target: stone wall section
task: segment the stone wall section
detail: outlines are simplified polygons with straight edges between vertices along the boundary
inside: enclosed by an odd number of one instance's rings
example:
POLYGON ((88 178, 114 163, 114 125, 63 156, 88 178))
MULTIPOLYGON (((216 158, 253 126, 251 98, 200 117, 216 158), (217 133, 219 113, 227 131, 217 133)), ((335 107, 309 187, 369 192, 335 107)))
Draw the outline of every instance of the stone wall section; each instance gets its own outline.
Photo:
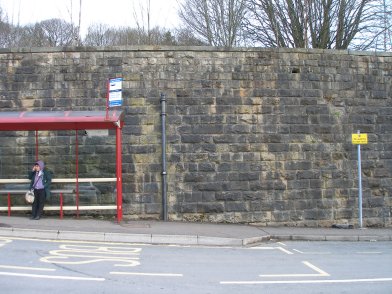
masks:
MULTIPOLYGON (((170 220, 254 223, 265 225, 328 226, 338 223, 358 224, 357 153, 350 136, 358 130, 369 135, 369 144, 362 146, 363 206, 364 226, 392 226, 392 102, 391 98, 392 54, 381 53, 322 50, 241 48, 230 50, 206 47, 131 47, 85 48, 68 48, 4 49, 0 51, 0 111, 101 110, 105 110, 106 80, 111 77, 123 77, 124 108, 126 115, 123 136, 123 193, 125 217, 130 219, 161 218, 161 148, 160 93, 165 93, 167 100, 167 127, 168 211, 170 220)), ((83 137, 81 149, 84 154, 81 164, 81 174, 87 176, 107 176, 114 172, 113 159, 115 141, 113 137, 88 137, 83 137), (101 165, 108 166, 105 171, 100 170, 101 165)), ((33 133, 2 133, 1 177, 16 175, 28 165, 33 155, 30 145, 33 133)), ((66 132, 41 134, 44 144, 43 155, 59 177, 72 171, 73 138, 66 132), (59 159, 65 167, 54 166, 59 159)))

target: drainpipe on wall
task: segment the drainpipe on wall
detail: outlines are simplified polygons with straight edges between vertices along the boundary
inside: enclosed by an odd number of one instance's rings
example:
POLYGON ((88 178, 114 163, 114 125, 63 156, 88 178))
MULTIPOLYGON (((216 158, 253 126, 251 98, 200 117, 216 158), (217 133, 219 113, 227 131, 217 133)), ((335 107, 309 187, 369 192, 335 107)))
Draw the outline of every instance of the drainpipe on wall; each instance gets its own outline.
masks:
POLYGON ((165 94, 161 93, 160 99, 161 107, 161 116, 162 138, 162 202, 163 220, 167 222, 167 181, 166 160, 166 98, 165 94))

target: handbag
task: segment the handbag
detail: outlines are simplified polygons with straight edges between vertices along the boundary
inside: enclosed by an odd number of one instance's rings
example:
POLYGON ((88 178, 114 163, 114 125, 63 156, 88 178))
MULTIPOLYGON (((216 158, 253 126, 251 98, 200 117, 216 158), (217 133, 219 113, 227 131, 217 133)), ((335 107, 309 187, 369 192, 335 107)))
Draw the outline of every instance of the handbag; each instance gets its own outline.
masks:
POLYGON ((35 198, 34 191, 34 187, 35 187, 37 182, 38 182, 39 177, 43 176, 41 175, 39 175, 39 176, 35 181, 33 185, 33 188, 32 188, 26 192, 25 197, 26 202, 30 204, 32 204, 33 203, 35 198))
POLYGON ((34 202, 34 198, 35 198, 33 190, 28 190, 25 195, 25 199, 27 203, 32 204, 34 202))

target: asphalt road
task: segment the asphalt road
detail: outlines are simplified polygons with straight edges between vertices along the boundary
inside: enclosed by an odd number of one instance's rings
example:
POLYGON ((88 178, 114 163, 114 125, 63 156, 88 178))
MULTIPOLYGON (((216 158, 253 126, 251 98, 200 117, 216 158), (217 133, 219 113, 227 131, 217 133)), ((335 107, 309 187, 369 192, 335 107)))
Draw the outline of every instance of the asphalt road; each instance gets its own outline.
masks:
POLYGON ((120 244, 19 239, 0 237, 0 277, 1 293, 171 293, 242 293, 373 293, 392 294, 392 242, 299 242, 271 243, 249 248, 192 247, 120 244))

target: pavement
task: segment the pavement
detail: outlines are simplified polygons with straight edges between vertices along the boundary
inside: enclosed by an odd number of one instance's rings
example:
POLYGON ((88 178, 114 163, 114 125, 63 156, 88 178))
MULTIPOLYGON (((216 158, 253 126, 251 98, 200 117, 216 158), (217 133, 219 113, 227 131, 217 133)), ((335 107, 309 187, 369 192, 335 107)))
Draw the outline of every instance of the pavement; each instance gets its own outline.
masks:
POLYGON ((166 221, 123 221, 119 224, 118 221, 86 218, 67 218, 61 219, 54 217, 45 217, 38 220, 30 220, 28 216, 0 216, 0 237, 29 238, 35 238, 57 240, 65 240, 149 244, 193 245, 212 246, 256 246, 264 242, 293 240, 308 241, 392 241, 392 228, 348 228, 344 227, 340 228, 278 227, 266 227, 238 224, 195 223, 166 221))

